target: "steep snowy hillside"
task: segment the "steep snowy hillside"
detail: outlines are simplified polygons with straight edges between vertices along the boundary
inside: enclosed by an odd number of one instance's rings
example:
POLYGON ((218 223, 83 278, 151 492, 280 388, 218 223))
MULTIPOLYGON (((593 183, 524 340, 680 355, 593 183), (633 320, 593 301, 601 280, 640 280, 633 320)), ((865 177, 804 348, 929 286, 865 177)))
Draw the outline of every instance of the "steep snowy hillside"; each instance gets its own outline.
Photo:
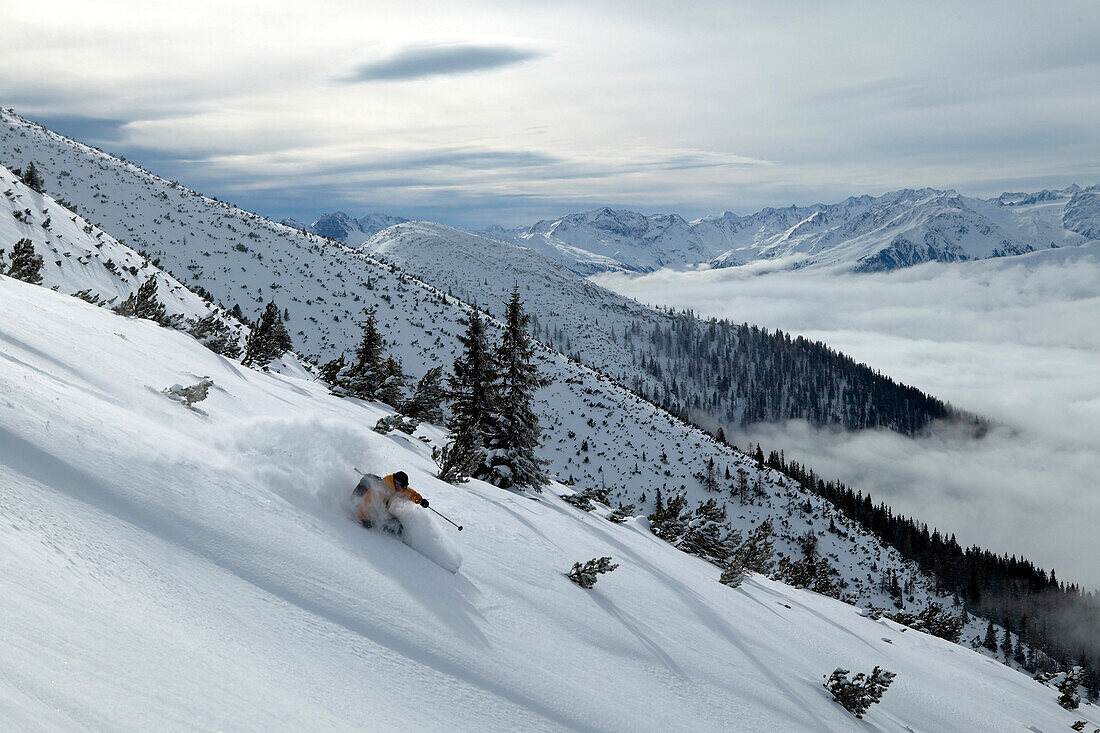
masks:
MULTIPOLYGON (((402 359, 405 370, 420 376, 429 366, 451 366, 469 309, 465 305, 396 268, 330 241, 285 227, 205 197, 5 112, 0 133, 4 154, 35 161, 45 177, 47 190, 60 188, 65 198, 138 246, 172 272, 187 273, 228 307, 238 303, 252 317, 270 297, 289 312, 288 328, 299 351, 328 358, 354 347, 361 333, 357 323, 369 306, 374 306, 390 352, 402 359)), ((658 489, 670 497, 683 489, 691 506, 714 497, 725 507, 732 527, 745 530, 766 516, 775 517, 779 549, 789 555, 798 551, 798 536, 822 521, 824 502, 707 434, 689 426, 593 370, 548 350, 540 352, 542 367, 553 383, 539 393, 535 407, 546 433, 542 450, 552 472, 583 487, 607 487, 613 500, 637 504, 640 512, 650 512, 658 489), (734 497, 732 480, 723 481, 719 494, 708 493, 697 476, 711 459, 734 475, 741 467, 762 492, 745 507, 734 497)), ((829 538, 843 562, 836 567, 848 593, 883 606, 894 601, 879 588, 886 573, 912 575, 919 589, 912 603, 923 606, 931 583, 916 570, 854 530, 829 538)))
POLYGON ((540 222, 527 229, 486 231, 487 235, 519 243, 555 259, 584 275, 606 270, 649 271, 666 266, 681 267, 708 263, 719 266, 734 266, 761 260, 776 262, 779 267, 826 267, 866 272, 896 269, 928 261, 955 261, 1014 255, 1054 247, 1077 245, 1100 236, 1096 223, 1100 218, 1100 185, 1085 189, 1075 186, 1032 194, 1006 194, 988 201, 934 189, 902 190, 883 195, 852 197, 836 204, 763 210, 743 217, 730 213, 689 222, 675 215, 643 215, 630 211, 598 210, 540 222))
MULTIPOLYGON (((0 696, 11 729, 586 730, 990 731, 1067 729, 1077 719, 1100 725, 1095 707, 1062 711, 1055 691, 977 653, 883 620, 872 621, 847 604, 753 576, 736 590, 717 583, 719 570, 656 539, 638 518, 618 526, 563 503, 556 484, 536 502, 474 481, 458 488, 432 480, 428 445, 400 434, 378 435, 366 428, 386 412, 376 406, 332 397, 317 383, 255 372, 205 350, 184 334, 120 316, 48 290, 0 276, 0 389, 6 408, 0 411, 0 592, 4 632, 0 637, 0 696), (353 467, 382 472, 401 467, 437 508, 463 524, 466 531, 444 535, 460 545, 465 561, 458 575, 448 574, 393 538, 365 531, 351 520, 343 501, 357 478, 353 467), (893 685, 860 723, 831 699, 820 681, 838 665, 860 672, 879 665, 898 674, 893 685), (562 575, 573 562, 608 555, 620 566, 590 590, 579 589, 562 575), (163 387, 206 377, 215 383, 199 413, 165 397, 163 387)), ((440 432, 428 427, 422 437, 438 441, 440 432)))
POLYGON ((586 281, 564 266, 521 247, 431 223, 415 222, 384 229, 363 246, 363 250, 388 260, 431 283, 501 315, 506 295, 517 283, 534 316, 534 331, 545 343, 592 366, 670 410, 702 424, 729 427, 796 416, 817 424, 839 424, 855 430, 875 424, 912 435, 935 419, 950 415, 948 407, 917 390, 900 385, 818 344, 727 322, 702 321, 688 314, 674 314, 645 307, 586 281))
MULTIPOLYGON (((34 161, 44 174, 46 191, 69 202, 124 243, 144 251, 167 270, 210 292, 214 300, 254 316, 272 298, 286 313, 295 348, 324 360, 351 349, 360 338, 359 322, 368 307, 374 307, 389 350, 417 377, 431 366, 451 367, 469 310, 468 306, 391 265, 332 241, 280 225, 193 192, 108 155, 62 137, 7 112, 0 112, 0 156, 16 167, 34 161)), ((712 498, 721 532, 745 532, 770 516, 776 528, 776 551, 787 557, 799 557, 806 532, 814 533, 846 597, 916 613, 933 600, 949 606, 952 596, 936 592, 936 582, 851 522, 836 520, 824 500, 788 478, 677 419, 607 377, 548 349, 539 351, 540 368, 553 383, 537 394, 535 409, 545 430, 541 451, 552 473, 582 489, 606 489, 611 503, 635 504, 639 515, 653 511, 659 489, 667 501, 682 493, 689 511, 712 498), (715 467, 713 486, 704 477, 709 465, 715 467)), ((908 412, 892 399, 909 399, 906 389, 856 368, 846 358, 802 342, 719 323, 703 323, 684 315, 649 333, 637 323, 630 334, 616 329, 613 339, 661 341, 666 350, 660 358, 638 358, 642 368, 668 377, 660 380, 670 393, 684 386, 683 378, 704 379, 708 369, 756 375, 757 382, 720 384, 743 398, 754 384, 766 386, 756 404, 775 410, 805 407, 797 402, 784 402, 782 384, 795 383, 801 391, 824 388, 812 375, 864 375, 875 388, 849 386, 854 399, 846 413, 857 421, 908 412), (702 376, 676 361, 693 350, 706 355, 702 376), (727 329, 713 352, 708 330, 727 329), (867 394, 874 394, 873 411, 863 402, 867 394)), ((469 278, 470 298, 494 306, 493 289, 502 286, 502 258, 469 278)), ((980 642, 983 622, 972 619, 962 638, 966 643, 980 642)), ((528 294, 548 293, 546 303, 561 302, 563 293, 543 284, 528 294)), ((560 269, 569 288, 587 288, 581 280, 560 269)), ((490 337, 496 339, 500 325, 492 321, 490 337)), ((545 307, 524 296, 532 309, 545 307)))
POLYGON ((158 296, 168 314, 196 320, 209 315, 213 309, 238 332, 242 332, 242 326, 228 314, 215 308, 152 263, 50 197, 29 188, 8 169, 0 166, 0 249, 8 249, 21 239, 29 239, 43 262, 42 285, 67 294, 83 292, 107 305, 117 304, 135 292, 140 285, 152 277, 157 276, 158 296))

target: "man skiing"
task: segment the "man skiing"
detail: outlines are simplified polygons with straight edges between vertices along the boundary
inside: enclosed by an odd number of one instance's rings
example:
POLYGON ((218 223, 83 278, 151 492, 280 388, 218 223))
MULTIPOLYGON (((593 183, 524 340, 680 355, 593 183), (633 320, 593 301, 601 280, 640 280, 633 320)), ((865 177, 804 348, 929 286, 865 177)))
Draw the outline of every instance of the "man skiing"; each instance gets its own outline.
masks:
POLYGON ((373 474, 364 475, 353 492, 353 498, 358 500, 358 519, 364 527, 371 528, 375 521, 381 522, 384 528, 391 529, 397 533, 401 532, 400 522, 390 514, 389 508, 392 501, 410 501, 427 509, 429 502, 418 493, 410 488, 407 474, 399 471, 381 478, 373 474))

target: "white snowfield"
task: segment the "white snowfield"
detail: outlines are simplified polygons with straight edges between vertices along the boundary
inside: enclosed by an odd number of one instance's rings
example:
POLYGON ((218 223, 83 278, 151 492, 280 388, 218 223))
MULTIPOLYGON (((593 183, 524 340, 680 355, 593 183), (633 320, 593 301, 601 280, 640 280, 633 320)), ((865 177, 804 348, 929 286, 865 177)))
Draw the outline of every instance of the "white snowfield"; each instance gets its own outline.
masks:
MULTIPOLYGON (((870 621, 850 605, 753 576, 738 590, 717 583, 719 569, 660 542, 638 518, 619 527, 558 500, 556 485, 537 501, 475 482, 456 488, 433 480, 428 445, 398 432, 384 437, 369 430, 385 409, 329 396, 319 383, 252 371, 207 351, 185 334, 119 316, 50 290, 0 277, 0 705, 7 730, 305 730, 1066 731, 1074 720, 1100 721, 1093 705, 1069 713, 1055 705, 1056 692, 971 650, 883 621, 870 621), (346 499, 357 478, 354 468, 381 473, 403 468, 433 506, 466 527, 453 537, 465 559, 457 575, 444 571, 393 538, 363 530, 349 517, 346 499), (831 700, 820 681, 837 666, 867 672, 876 664, 898 674, 882 701, 860 722, 831 700), (608 555, 621 566, 585 591, 563 577, 573 562, 608 555), (207 376, 215 385, 195 412, 161 393, 167 386, 193 384, 207 376)), ((454 529, 432 518, 438 532, 454 529)), ((418 432, 438 441, 438 429, 418 432)))

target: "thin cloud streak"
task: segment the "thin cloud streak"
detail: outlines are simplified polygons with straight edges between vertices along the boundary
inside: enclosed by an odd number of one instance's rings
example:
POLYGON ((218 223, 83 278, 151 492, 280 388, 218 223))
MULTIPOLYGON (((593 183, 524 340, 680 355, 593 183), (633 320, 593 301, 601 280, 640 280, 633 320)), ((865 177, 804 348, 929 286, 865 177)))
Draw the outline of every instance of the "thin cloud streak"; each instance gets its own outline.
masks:
POLYGON ((439 76, 464 74, 495 69, 542 57, 545 53, 532 49, 525 49, 504 45, 455 44, 452 45, 411 47, 403 49, 384 59, 360 64, 348 75, 337 80, 343 83, 352 83, 386 81, 406 81, 439 76))

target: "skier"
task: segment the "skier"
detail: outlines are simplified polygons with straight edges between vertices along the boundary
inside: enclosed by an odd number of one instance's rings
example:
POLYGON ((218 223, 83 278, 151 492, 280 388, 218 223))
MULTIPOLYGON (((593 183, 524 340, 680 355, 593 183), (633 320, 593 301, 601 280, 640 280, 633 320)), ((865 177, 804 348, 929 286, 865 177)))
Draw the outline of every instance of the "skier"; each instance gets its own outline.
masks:
POLYGON ((400 522, 388 512, 390 503, 395 500, 408 500, 425 508, 429 506, 429 501, 410 488, 407 474, 399 471, 384 477, 379 477, 373 474, 364 475, 353 492, 353 499, 359 499, 358 510, 358 519, 365 528, 371 528, 374 521, 381 521, 383 527, 400 534, 402 530, 400 522))

